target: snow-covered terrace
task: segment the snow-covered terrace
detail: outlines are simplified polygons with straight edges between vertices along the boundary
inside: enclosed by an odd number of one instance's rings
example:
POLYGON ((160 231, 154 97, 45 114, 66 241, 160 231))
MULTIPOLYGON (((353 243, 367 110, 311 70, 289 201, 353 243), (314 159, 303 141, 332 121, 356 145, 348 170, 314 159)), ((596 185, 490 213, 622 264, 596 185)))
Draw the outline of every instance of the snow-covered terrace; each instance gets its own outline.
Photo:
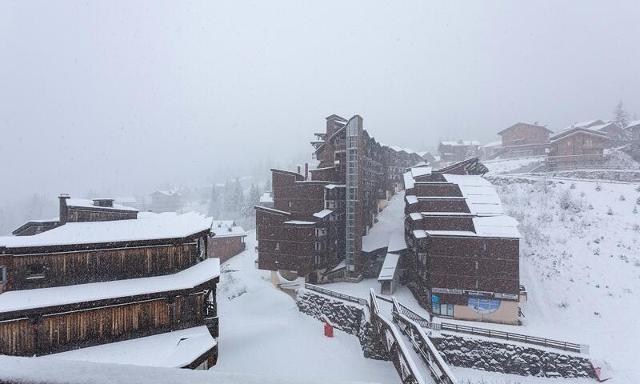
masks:
POLYGON ((73 222, 33 236, 10 236, 0 237, 0 245, 9 248, 20 248, 101 243, 112 243, 164 239, 183 238, 204 231, 210 230, 212 224, 211 219, 195 213, 178 214, 170 212, 161 214, 147 213, 140 213, 138 219, 92 222, 73 222))
POLYGON ((219 259, 213 258, 201 262, 185 270, 169 275, 103 282, 35 289, 10 291, 0 294, 0 313, 26 310, 113 299, 117 298, 152 294, 157 293, 192 289, 213 279, 220 276, 220 268, 219 259))
POLYGON ((125 364, 159 367, 176 368, 186 367, 198 358, 214 348, 217 343, 205 325, 196 327, 118 342, 89 347, 41 357, 41 359, 58 359, 102 363, 125 364))

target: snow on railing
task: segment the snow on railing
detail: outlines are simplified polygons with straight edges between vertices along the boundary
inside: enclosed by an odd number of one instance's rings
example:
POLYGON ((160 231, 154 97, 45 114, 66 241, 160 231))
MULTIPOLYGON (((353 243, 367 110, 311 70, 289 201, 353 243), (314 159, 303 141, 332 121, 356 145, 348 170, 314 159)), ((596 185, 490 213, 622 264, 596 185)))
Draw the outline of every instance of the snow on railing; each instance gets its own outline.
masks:
MULTIPOLYGON (((393 318, 395 322, 399 323, 399 327, 409 338, 414 348, 429 368, 431 374, 436 383, 443 384, 458 384, 450 368, 444 360, 425 332, 422 326, 410 318, 405 313, 407 308, 398 303, 393 297, 393 318)), ((419 317, 420 316, 409 310, 409 311, 419 317)))
POLYGON ((304 288, 310 290, 329 296, 343 300, 356 303, 360 305, 367 306, 369 302, 365 299, 339 292, 323 288, 313 284, 305 283, 304 288))
POLYGON ((377 333, 389 354, 401 379, 404 384, 426 384, 426 380, 420 374, 416 362, 412 359, 407 347, 401 335, 396 326, 380 315, 379 307, 377 301, 378 298, 373 289, 371 289, 369 303, 371 321, 377 333))
POLYGON ((587 345, 539 337, 501 331, 483 328, 447 323, 432 323, 431 329, 438 330, 448 331, 471 334, 486 337, 503 339, 509 341, 521 342, 531 344, 580 353, 585 354, 589 354, 589 346, 587 345))

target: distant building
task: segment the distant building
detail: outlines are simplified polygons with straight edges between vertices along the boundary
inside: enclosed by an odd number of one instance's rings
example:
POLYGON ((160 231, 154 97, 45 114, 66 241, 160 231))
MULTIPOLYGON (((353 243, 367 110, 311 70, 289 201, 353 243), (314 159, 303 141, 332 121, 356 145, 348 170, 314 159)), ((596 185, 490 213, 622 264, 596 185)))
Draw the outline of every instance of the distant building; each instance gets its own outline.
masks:
POLYGON ((497 133, 501 136, 501 144, 502 148, 500 152, 493 155, 498 155, 501 157, 518 157, 541 156, 545 155, 549 147, 551 131, 544 126, 539 125, 536 123, 532 124, 519 122, 497 133))
POLYGON ((413 168, 404 175, 405 189, 405 237, 412 260, 408 269, 410 285, 415 296, 434 315, 464 320, 473 320, 515 324, 519 322, 519 234, 516 220, 505 215, 498 196, 490 182, 476 174, 484 168, 476 163, 475 168, 465 165, 437 171, 421 168, 413 168))
POLYGON ((477 157, 480 144, 479 142, 471 140, 458 140, 454 141, 441 141, 438 147, 438 151, 441 161, 446 163, 457 162, 470 158, 477 157))
POLYGON ((107 356, 117 355, 119 351, 154 348, 158 353, 153 365, 186 368, 207 368, 215 364, 217 357, 218 324, 215 299, 216 285, 219 279, 219 260, 208 260, 208 244, 211 239, 211 221, 197 214, 178 215, 174 213, 152 214, 116 207, 111 199, 96 199, 92 202, 80 202, 63 195, 60 199, 60 220, 56 227, 34 235, 0 237, 0 354, 19 356, 39 356, 88 347, 82 358, 99 362, 107 356), (129 340, 126 346, 116 342, 129 340))
POLYGON ((500 140, 495 142, 488 143, 479 147, 479 152, 478 157, 484 160, 493 159, 502 153, 503 148, 500 140))
POLYGON ((348 120, 336 115, 332 115, 326 118, 325 132, 316 134, 317 140, 311 142, 315 149, 314 156, 319 162, 318 168, 296 172, 272 169, 273 207, 256 206, 256 231, 258 242, 258 264, 260 269, 286 272, 308 277, 309 281, 322 281, 334 276, 356 278, 362 276, 367 261, 362 252, 362 237, 373 224, 379 211, 389 196, 402 186, 402 173, 408 167, 423 160, 416 152, 381 145, 364 130, 362 118, 357 115, 348 120))
POLYGON ((625 133, 631 141, 629 148, 631 154, 636 161, 640 161, 640 120, 636 120, 629 123, 625 129, 625 133))
POLYGON ((236 225, 235 221, 215 220, 212 223, 211 229, 213 236, 210 240, 209 257, 219 258, 221 263, 240 253, 246 249, 246 245, 244 240, 247 235, 243 228, 236 225))
POLYGON ((259 205, 263 207, 272 208, 273 208, 274 204, 274 203, 271 191, 267 191, 262 194, 259 201, 259 205))
POLYGON ((138 212, 136 209, 116 204, 112 198, 79 199, 73 198, 66 194, 59 195, 60 206, 58 219, 44 220, 32 220, 24 224, 11 233, 16 236, 29 236, 38 234, 55 228, 68 222, 81 222, 104 221, 125 220, 137 218, 138 212))
POLYGON ((552 136, 549 154, 547 158, 547 166, 551 169, 566 169, 583 168, 591 166, 598 166, 605 160, 604 153, 604 149, 608 147, 610 140, 606 133, 593 130, 589 128, 573 127, 559 132, 552 136))
POLYGON ((159 213, 162 212, 178 212, 182 208, 184 204, 183 197, 181 193, 177 191, 160 190, 152 193, 151 196, 151 211, 159 213))

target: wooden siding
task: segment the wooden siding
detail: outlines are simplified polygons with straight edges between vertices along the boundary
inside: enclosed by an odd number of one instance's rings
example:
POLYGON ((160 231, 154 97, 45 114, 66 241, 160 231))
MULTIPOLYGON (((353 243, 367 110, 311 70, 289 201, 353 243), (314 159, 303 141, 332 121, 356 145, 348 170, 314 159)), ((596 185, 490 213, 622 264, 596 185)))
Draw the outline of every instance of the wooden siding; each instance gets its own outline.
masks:
POLYGON ((9 289, 13 290, 28 289, 77 284, 152 276, 174 273, 187 268, 195 264, 198 256, 197 243, 191 242, 185 244, 91 250, 81 251, 42 253, 25 254, 13 256, 13 265, 10 271, 12 282, 9 289), (40 265, 44 267, 44 277, 35 279, 29 275, 29 268, 34 265, 40 265))
POLYGON ((28 319, 22 318, 0 322, 0 354, 27 356, 61 352, 67 350, 151 335, 171 330, 191 327, 204 324, 204 309, 207 290, 189 295, 155 299, 132 303, 59 313, 54 313, 28 319))

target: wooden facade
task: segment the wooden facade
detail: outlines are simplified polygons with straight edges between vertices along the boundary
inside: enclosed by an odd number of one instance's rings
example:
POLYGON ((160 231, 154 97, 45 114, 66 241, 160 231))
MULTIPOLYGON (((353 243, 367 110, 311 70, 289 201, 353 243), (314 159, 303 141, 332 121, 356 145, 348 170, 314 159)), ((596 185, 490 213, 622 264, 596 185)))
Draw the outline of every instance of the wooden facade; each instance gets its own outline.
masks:
POLYGON ((550 137, 551 131, 544 126, 519 122, 497 133, 501 136, 502 150, 498 153, 502 157, 516 157, 539 156, 545 155, 550 143, 550 137))
POLYGON ((212 292, 215 296, 215 283, 218 281, 213 279, 204 290, 196 289, 192 292, 168 292, 151 295, 147 298, 129 298, 98 303, 81 303, 77 305, 44 308, 18 313, 0 314, 0 354, 23 356, 42 355, 151 335, 204 324, 205 318, 216 315, 210 312, 205 300, 212 292))
MULTIPOLYGON (((82 243, 81 231, 75 234, 76 224, 64 224, 54 231, 65 231, 67 238, 79 235, 77 244, 64 243, 57 244, 53 232, 37 235, 32 239, 21 237, 7 240, 0 248, 0 354, 23 356, 43 355, 153 335, 170 331, 206 325, 212 337, 218 337, 218 325, 215 294, 219 276, 215 261, 207 259, 211 233, 204 219, 193 224, 193 232, 185 236, 184 223, 175 230, 185 237, 149 239, 147 230, 143 231, 138 241, 135 233, 127 233, 128 241, 108 241, 96 243, 82 243), (212 275, 205 281, 201 272, 210 270, 212 275), (54 239, 51 244, 36 236, 46 236, 47 241, 54 239), (191 274, 189 268, 201 268, 191 274)), ((117 219, 110 223, 98 223, 92 229, 99 233, 102 225, 107 230, 114 230, 120 225, 130 224, 117 219)), ((191 364, 196 366, 205 361, 216 362, 217 347, 191 364)), ((149 218, 150 222, 137 227, 125 226, 126 230, 151 225, 168 225, 165 221, 155 223, 149 218)))
POLYGON ((366 264, 362 253, 362 237, 373 224, 378 213, 381 200, 385 200, 398 189, 405 169, 422 161, 418 154, 395 150, 380 144, 363 129, 361 116, 355 116, 348 120, 332 114, 326 120, 325 132, 316 134, 318 140, 312 142, 315 149, 314 156, 319 162, 318 167, 307 172, 294 172, 272 169, 273 210, 266 207, 257 207, 256 220, 259 257, 258 265, 262 269, 295 271, 306 276, 314 272, 310 278, 315 279, 344 259, 347 253, 353 254, 353 260, 347 268, 354 275, 360 274, 366 264), (352 188, 353 215, 351 219, 347 221, 347 185, 349 168, 357 182, 352 188), (347 127, 352 130, 348 139, 347 127))
MULTIPOLYGON (((435 172, 416 172, 416 178, 408 174, 405 211, 405 239, 410 250, 407 259, 408 276, 412 290, 419 302, 436 315, 471 320, 479 320, 518 324, 517 304, 519 296, 519 238, 511 235, 479 233, 475 220, 479 217, 472 210, 468 197, 464 195, 462 186, 452 182, 447 182, 447 175, 440 170, 435 172)), ((444 170, 460 172, 464 167, 459 164, 444 170)), ((458 178, 448 177, 454 180, 463 180, 458 178)), ((474 167, 479 171, 483 167, 474 167)))
POLYGON ((604 133, 585 128, 572 128, 554 135, 551 139, 551 146, 547 162, 549 169, 565 169, 580 168, 599 165, 605 160, 604 155, 604 149, 608 147, 609 143, 609 137, 604 133))

